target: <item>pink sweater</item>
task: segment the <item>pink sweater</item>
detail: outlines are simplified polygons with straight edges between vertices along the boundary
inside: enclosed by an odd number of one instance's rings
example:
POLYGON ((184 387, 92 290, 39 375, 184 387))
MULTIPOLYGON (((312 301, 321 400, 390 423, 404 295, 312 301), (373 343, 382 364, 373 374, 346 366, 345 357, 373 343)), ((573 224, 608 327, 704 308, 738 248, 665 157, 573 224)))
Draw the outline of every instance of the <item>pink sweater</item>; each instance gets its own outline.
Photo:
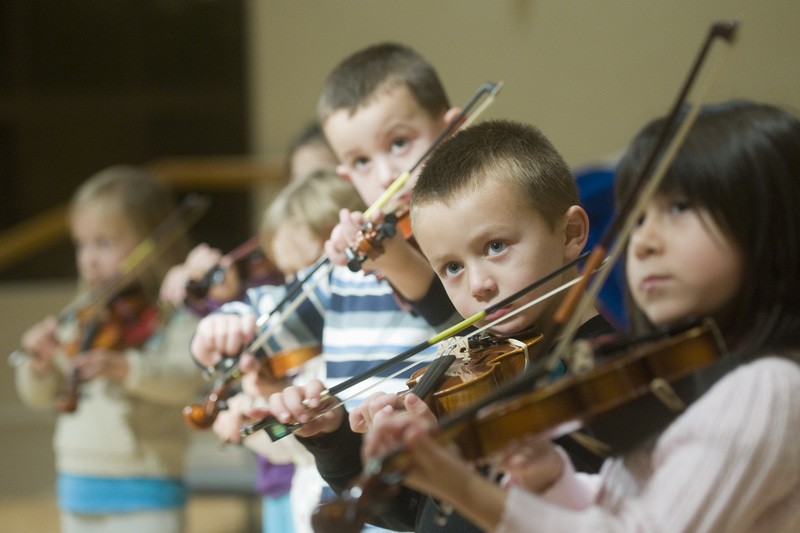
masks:
POLYGON ((729 373, 683 414, 660 436, 652 452, 624 461, 608 461, 598 476, 577 476, 569 469, 552 490, 540 498, 518 488, 511 488, 497 532, 595 532, 599 531, 800 532, 800 365, 783 358, 769 357, 744 365, 729 373))

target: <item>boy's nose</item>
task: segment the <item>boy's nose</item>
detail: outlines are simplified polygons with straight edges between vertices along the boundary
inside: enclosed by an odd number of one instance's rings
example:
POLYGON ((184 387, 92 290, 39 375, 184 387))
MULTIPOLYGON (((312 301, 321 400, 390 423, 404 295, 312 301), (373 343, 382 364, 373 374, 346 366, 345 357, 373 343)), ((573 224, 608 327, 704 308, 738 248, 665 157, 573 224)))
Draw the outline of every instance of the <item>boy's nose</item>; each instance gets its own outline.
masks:
POLYGON ((470 290, 474 299, 481 301, 488 301, 497 291, 497 286, 493 278, 483 273, 477 272, 470 277, 470 290))
POLYGON ((377 163, 377 173, 380 184, 384 189, 391 185, 400 174, 402 171, 397 169, 396 166, 389 161, 382 159, 377 163))

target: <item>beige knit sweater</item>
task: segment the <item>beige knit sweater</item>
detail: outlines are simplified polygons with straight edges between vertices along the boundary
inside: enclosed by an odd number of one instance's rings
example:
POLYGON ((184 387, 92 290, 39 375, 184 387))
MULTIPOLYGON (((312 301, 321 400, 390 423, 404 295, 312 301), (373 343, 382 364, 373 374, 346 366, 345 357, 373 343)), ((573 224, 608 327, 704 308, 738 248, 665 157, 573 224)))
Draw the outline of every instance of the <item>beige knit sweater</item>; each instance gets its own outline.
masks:
MULTIPOLYGON (((122 385, 102 378, 82 384, 79 404, 76 412, 59 414, 54 439, 57 471, 81 475, 112 477, 140 476, 155 477, 181 476, 189 434, 181 414, 182 407, 194 399, 204 380, 189 354, 189 343, 197 324, 197 319, 187 312, 180 311, 174 314, 166 326, 158 332, 139 350, 129 349, 125 354, 130 369, 122 385)), ((52 408, 64 382, 62 369, 67 363, 66 357, 60 354, 50 375, 38 377, 32 373, 26 359, 16 369, 16 386, 22 401, 33 407, 52 408)))

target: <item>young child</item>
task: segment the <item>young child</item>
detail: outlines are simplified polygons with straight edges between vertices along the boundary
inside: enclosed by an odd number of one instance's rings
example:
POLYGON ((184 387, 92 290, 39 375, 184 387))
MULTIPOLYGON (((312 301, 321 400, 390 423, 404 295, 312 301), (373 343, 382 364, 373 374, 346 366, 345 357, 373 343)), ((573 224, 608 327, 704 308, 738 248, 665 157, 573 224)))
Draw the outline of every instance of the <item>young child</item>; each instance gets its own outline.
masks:
MULTIPOLYGON (((710 317, 717 323, 729 349, 716 369, 722 377, 705 384, 708 389, 649 444, 607 464, 602 475, 577 478, 563 455, 543 441, 536 446, 525 483, 531 493, 514 486, 507 491, 485 482, 425 433, 423 419, 378 416, 363 451, 369 458, 402 444, 414 460, 407 482, 449 502, 483 528, 494 531, 635 531, 665 529, 672 531, 798 531, 800 524, 800 371, 800 284, 797 267, 800 251, 800 119, 774 106, 739 101, 705 106, 655 196, 647 205, 627 245, 626 272, 635 332, 682 323, 687 318, 710 317)), ((649 153, 664 123, 661 119, 647 126, 635 139, 618 168, 618 191, 627 191, 649 153)))
MULTIPOLYGON (((588 217, 579 205, 576 187, 567 165, 546 137, 533 127, 506 121, 490 121, 470 127, 442 144, 427 161, 413 193, 411 216, 417 241, 460 314, 469 317, 551 273, 579 256, 583 249, 588 233, 588 217)), ((358 453, 361 436, 350 431, 364 431, 377 413, 386 414, 394 409, 405 410, 397 394, 377 394, 366 400, 350 414, 350 428, 344 421, 344 409, 326 415, 326 425, 318 424, 316 436, 303 428, 301 441, 314 454, 323 477, 337 490, 343 489, 363 469, 358 453)), ((381 524, 404 529, 456 531, 468 531, 475 528, 458 515, 449 516, 444 526, 436 524, 439 512, 435 501, 405 490, 399 494, 378 520, 381 524)), ((514 316, 492 328, 494 335, 512 335, 532 329, 544 331, 562 297, 557 295, 514 316)), ((491 314, 475 326, 479 326, 506 315, 577 276, 577 268, 573 267, 529 294, 491 314)), ((585 338, 612 332, 611 325, 591 308, 583 318, 578 335, 585 338)), ((284 413, 299 419, 305 414, 292 401, 287 392, 270 397, 270 410, 284 421, 284 413)), ((300 395, 313 398, 317 390, 312 382, 300 395)))
MULTIPOLYGON (((292 280, 297 272, 312 264, 322 253, 323 245, 337 221, 339 209, 364 210, 363 202, 355 189, 336 175, 332 170, 319 169, 290 183, 273 201, 265 212, 259 235, 262 246, 268 259, 277 266, 287 280, 292 280)), ((259 487, 270 495, 264 497, 262 519, 265 532, 310 532, 310 516, 319 499, 323 483, 316 470, 312 457, 299 445, 273 446, 264 432, 250 436, 243 443, 257 453, 259 468, 265 475, 259 477, 259 487), (295 462, 294 478, 280 463, 295 462), (267 460, 264 456, 274 460, 275 464, 267 460)), ((240 442, 240 428, 248 422, 243 413, 255 402, 281 390, 287 382, 283 380, 276 381, 266 378, 260 371, 250 371, 242 377, 242 393, 228 399, 228 409, 219 413, 213 429, 226 442, 240 442)), ((295 373, 294 379, 302 382, 321 377, 321 358, 307 363, 295 373)), ((245 362, 246 367, 258 366, 252 361, 245 362)))
MULTIPOLYGON (((168 267, 181 259, 186 249, 181 241, 156 254, 136 281, 147 307, 141 315, 134 314, 121 335, 121 342, 108 347, 102 343, 68 356, 67 349, 81 333, 71 326, 78 317, 50 317, 27 330, 21 340, 27 356, 18 363, 15 382, 22 401, 34 407, 53 407, 69 376, 76 374, 81 384, 76 411, 59 414, 54 440, 56 457, 58 505, 61 512, 61 527, 64 532, 120 531, 151 531, 178 532, 183 530, 186 489, 182 479, 188 434, 179 409, 201 387, 202 375, 184 354, 198 321, 186 313, 163 314, 160 328, 150 329, 149 310, 156 307, 159 284, 168 267)), ((76 249, 76 263, 82 289, 96 291, 118 275, 124 259, 170 215, 174 207, 167 190, 151 176, 136 168, 116 165, 91 177, 75 192, 70 209, 70 229, 76 249)), ((111 303, 125 302, 125 294, 111 303)))

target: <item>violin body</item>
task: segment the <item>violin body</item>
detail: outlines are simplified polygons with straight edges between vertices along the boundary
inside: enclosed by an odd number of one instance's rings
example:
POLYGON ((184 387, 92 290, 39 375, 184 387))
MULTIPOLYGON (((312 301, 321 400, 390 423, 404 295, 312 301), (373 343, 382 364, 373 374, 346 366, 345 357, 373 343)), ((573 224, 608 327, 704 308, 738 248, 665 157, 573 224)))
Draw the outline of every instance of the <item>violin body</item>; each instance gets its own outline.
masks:
MULTIPOLYGON (((484 339, 478 339, 474 348, 470 348, 467 358, 457 358, 437 381, 432 392, 425 394, 423 398, 438 418, 450 413, 456 412, 475 402, 507 381, 523 372, 528 363, 527 348, 541 341, 542 335, 537 334, 526 337, 523 343, 516 344, 506 339, 488 337, 484 339)), ((427 372, 429 367, 415 371, 407 382, 408 387, 413 389, 427 372)))
POLYGON ((240 376, 233 375, 217 381, 211 388, 210 392, 205 397, 203 403, 195 403, 185 406, 182 412, 184 420, 188 427, 195 430, 204 430, 210 428, 213 424, 221 410, 227 408, 225 401, 231 396, 231 383, 240 376))
POLYGON ((262 374, 268 375, 271 379, 278 380, 283 379, 293 374, 307 362, 321 354, 321 346, 316 345, 289 349, 285 349, 268 356, 262 357, 262 374))
MULTIPOLYGON (((505 447, 511 440, 520 437, 520 427, 527 434, 544 434, 551 438, 556 438, 592 423, 600 416, 607 416, 653 395, 654 385, 671 385, 715 363, 724 353, 719 334, 711 323, 706 322, 690 329, 646 345, 637 347, 624 354, 612 357, 587 372, 568 377, 514 398, 487 406, 478 413, 467 434, 457 439, 466 459, 476 459, 487 456, 505 447)), ((641 430, 646 426, 629 418, 625 423, 641 430)), ((676 406, 676 414, 683 408, 676 406)), ((643 416, 652 416, 649 410, 643 416)), ((620 446, 611 446, 617 451, 620 446)))
MULTIPOLYGON (((149 303, 140 289, 134 287, 112 298, 104 308, 96 309, 92 307, 80 310, 75 315, 73 340, 63 348, 66 355, 74 358, 77 354, 93 349, 101 348, 118 351, 133 347, 141 347, 153 334, 160 325, 160 312, 157 307, 149 303)), ((56 408, 62 412, 73 412, 77 409, 81 382, 78 370, 74 367, 69 374, 64 392, 56 399, 56 408)))

